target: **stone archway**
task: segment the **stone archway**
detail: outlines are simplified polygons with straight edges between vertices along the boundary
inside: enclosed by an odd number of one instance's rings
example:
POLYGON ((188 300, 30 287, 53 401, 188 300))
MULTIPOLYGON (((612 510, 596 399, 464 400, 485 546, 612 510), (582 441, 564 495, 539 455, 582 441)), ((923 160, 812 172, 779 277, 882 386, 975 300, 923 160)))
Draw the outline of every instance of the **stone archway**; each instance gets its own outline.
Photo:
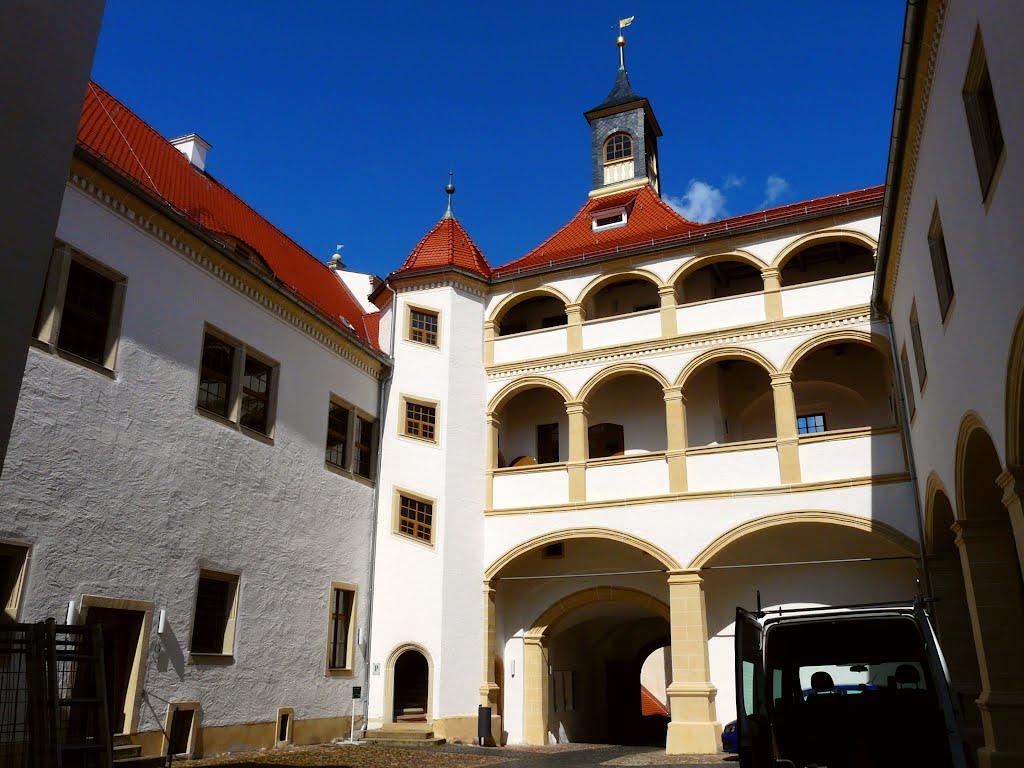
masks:
POLYGON ((433 665, 429 653, 422 647, 414 643, 405 643, 395 648, 388 658, 386 672, 385 699, 385 717, 387 722, 431 722, 433 714, 433 665))

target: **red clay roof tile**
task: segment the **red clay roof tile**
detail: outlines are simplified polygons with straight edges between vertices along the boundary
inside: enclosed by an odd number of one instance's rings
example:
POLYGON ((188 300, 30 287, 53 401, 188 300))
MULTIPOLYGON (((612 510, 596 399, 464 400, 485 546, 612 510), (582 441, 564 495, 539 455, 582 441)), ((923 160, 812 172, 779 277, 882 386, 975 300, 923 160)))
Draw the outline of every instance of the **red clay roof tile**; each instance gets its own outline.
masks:
POLYGON ((424 237, 411 252, 396 274, 446 267, 457 267, 476 274, 487 280, 491 274, 491 269, 485 257, 456 218, 446 218, 441 219, 424 237))
POLYGON ((90 82, 87 88, 78 134, 78 146, 142 187, 180 215, 184 215, 203 228, 244 243, 258 254, 287 291, 310 305, 335 326, 347 330, 340 318, 348 319, 360 340, 377 350, 376 334, 369 335, 358 303, 330 270, 215 179, 192 167, 187 158, 167 140, 120 102, 96 84, 90 82))

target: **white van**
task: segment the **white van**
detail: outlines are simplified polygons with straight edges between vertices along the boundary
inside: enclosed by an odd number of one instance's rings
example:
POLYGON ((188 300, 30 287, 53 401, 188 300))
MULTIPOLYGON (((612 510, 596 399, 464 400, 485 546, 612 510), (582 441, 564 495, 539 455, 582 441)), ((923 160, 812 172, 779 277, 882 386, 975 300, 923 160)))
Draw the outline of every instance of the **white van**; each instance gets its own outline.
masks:
POLYGON ((905 768, 923 766, 930 768, 965 768, 969 765, 958 726, 960 719, 949 690, 947 669, 927 615, 920 602, 751 612, 736 608, 736 669, 737 733, 741 768, 905 768))

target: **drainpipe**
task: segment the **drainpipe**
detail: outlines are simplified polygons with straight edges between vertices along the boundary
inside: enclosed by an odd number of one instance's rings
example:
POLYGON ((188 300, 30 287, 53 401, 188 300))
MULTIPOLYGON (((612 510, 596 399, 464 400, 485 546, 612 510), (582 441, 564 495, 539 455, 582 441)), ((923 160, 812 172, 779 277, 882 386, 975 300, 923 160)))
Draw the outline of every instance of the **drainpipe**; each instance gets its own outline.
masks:
POLYGON ((376 474, 372 499, 372 519, 370 537, 369 585, 367 595, 367 609, 366 636, 364 656, 363 705, 363 725, 364 737, 368 724, 368 720, 371 662, 369 658, 369 648, 371 648, 373 607, 378 518, 378 508, 380 492, 381 464, 385 431, 386 409, 386 391, 394 373, 395 349, 397 321, 397 300, 396 291, 389 285, 390 277, 385 280, 384 286, 391 294, 392 323, 390 348, 391 366, 387 375, 380 380, 378 387, 378 432, 377 451, 375 468, 376 474))
POLYGON ((902 369, 896 347, 894 328, 891 315, 885 311, 873 299, 872 308, 877 314, 884 318, 887 324, 891 358, 893 362, 894 377, 897 387, 897 397, 901 420, 905 428, 901 430, 902 438, 908 461, 918 532, 920 562, 924 581, 924 594, 928 600, 933 599, 933 594, 928 560, 925 549, 925 533, 924 518, 919 493, 915 461, 910 433, 911 425, 906 390, 908 382, 904 381, 902 369))

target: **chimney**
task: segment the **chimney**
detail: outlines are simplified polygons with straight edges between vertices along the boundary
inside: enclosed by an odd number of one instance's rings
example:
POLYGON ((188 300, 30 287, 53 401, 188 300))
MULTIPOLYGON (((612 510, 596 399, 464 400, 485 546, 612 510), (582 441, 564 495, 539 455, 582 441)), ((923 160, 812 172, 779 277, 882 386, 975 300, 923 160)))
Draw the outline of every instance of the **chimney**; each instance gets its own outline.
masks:
POLYGON ((172 145, 176 147, 189 161, 193 167, 202 172, 205 172, 205 164, 207 152, 211 147, 208 143, 197 134, 192 133, 187 135, 171 140, 172 145))

